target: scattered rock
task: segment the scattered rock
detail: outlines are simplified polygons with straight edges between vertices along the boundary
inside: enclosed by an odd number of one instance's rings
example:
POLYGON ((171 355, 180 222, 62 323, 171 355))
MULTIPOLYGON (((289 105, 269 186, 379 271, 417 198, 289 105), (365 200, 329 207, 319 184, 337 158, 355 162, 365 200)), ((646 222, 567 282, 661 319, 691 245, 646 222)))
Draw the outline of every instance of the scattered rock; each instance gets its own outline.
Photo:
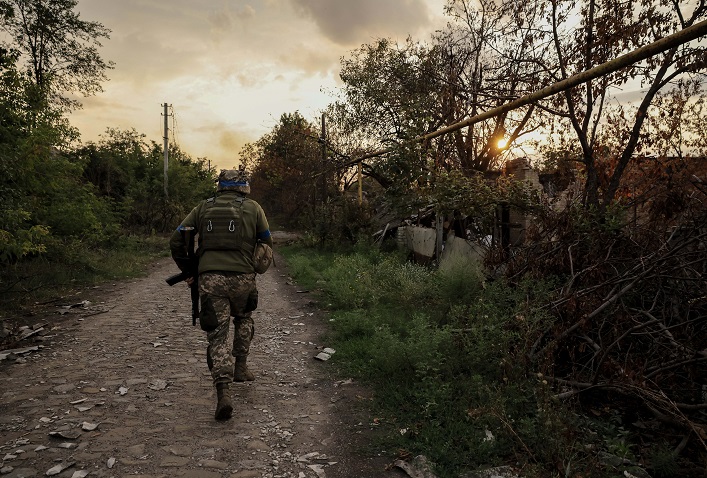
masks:
POLYGON ((99 423, 82 422, 82 430, 87 431, 92 431, 98 428, 99 424, 99 423))
POLYGON ((26 354, 30 352, 37 351, 42 347, 40 346, 34 346, 30 347, 20 348, 4 350, 0 351, 0 361, 7 359, 9 361, 16 361, 20 359, 20 356, 26 354))
POLYGON ((67 463, 61 463, 51 468, 46 472, 46 476, 52 476, 57 475, 67 469, 75 465, 75 462, 71 462, 67 463))
POLYGON ((166 381, 161 379, 156 379, 151 382, 148 386, 151 390, 157 390, 155 391, 164 390, 167 386, 168 385, 166 381))
POLYGON ((508 466, 502 466, 500 467, 490 468, 482 470, 472 472, 464 475, 459 478, 520 478, 513 469, 512 467, 508 466))
POLYGON ((399 468, 412 478, 437 478, 435 474, 431 470, 432 467, 425 456, 421 455, 417 455, 410 463, 403 460, 398 460, 394 462, 395 467, 399 468))
POLYGON ((78 438, 80 435, 80 433, 73 433, 66 431, 59 430, 55 431, 49 432, 49 436, 54 438, 58 438, 70 440, 74 440, 78 438))

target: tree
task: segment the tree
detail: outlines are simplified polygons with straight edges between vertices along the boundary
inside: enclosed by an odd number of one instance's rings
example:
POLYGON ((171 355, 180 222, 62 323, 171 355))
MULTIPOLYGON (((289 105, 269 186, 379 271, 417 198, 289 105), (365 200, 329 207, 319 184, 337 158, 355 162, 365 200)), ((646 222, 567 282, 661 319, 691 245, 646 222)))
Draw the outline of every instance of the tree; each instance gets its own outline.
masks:
POLYGON ((317 140, 319 133, 314 125, 301 116, 299 112, 281 115, 279 123, 268 133, 252 144, 246 145, 241 153, 240 163, 246 164, 252 175, 251 188, 252 194, 263 206, 270 215, 281 215, 284 221, 292 225, 303 224, 312 214, 317 201, 321 202, 323 192, 314 175, 321 170, 321 151, 317 140))
POLYGON ((81 107, 79 102, 66 96, 71 93, 80 93, 86 96, 102 91, 102 82, 107 80, 106 70, 112 68, 113 63, 104 61, 97 50, 101 46, 101 39, 109 37, 110 30, 100 23, 81 20, 78 13, 74 12, 79 0, 0 0, 0 28, 10 36, 10 43, 4 46, 17 52, 20 66, 33 87, 29 101, 33 111, 41 111, 45 105, 56 107, 63 111, 69 111, 81 107))
MULTIPOLYGON (((443 53, 442 71, 444 88, 441 107, 444 127, 497 107, 546 85, 548 80, 542 76, 536 65, 536 59, 543 56, 547 45, 537 41, 535 34, 541 11, 528 3, 521 14, 520 1, 472 0, 448 0, 445 10, 451 21, 446 28, 435 35, 436 44, 443 53)), ((438 141, 448 144, 441 155, 454 158, 454 167, 463 171, 486 171, 499 168, 512 144, 541 125, 542 118, 535 106, 531 106, 499 115, 489 120, 475 124, 464 130, 457 130, 438 141)))
MULTIPOLYGON (((586 175, 584 191, 584 202, 586 206, 606 209, 616 198, 625 171, 636 155, 644 152, 650 144, 645 141, 644 128, 652 106, 662 91, 669 91, 677 87, 681 81, 689 81, 702 74, 707 66, 707 49, 696 41, 672 49, 638 64, 631 65, 617 72, 589 82, 558 95, 544 106, 552 114, 557 131, 568 127, 581 147, 581 159, 586 175), (602 143, 609 113, 616 94, 627 89, 634 89, 638 98, 622 126, 612 132, 618 146, 614 151, 602 143)), ((548 29, 538 31, 538 36, 554 45, 552 53, 541 63, 548 76, 558 81, 607 61, 694 24, 707 16, 707 4, 703 2, 687 2, 594 0, 576 1, 554 0, 547 3, 548 29)))
POLYGON ((46 249, 45 240, 49 230, 30 222, 32 214, 30 201, 23 183, 26 175, 31 174, 31 170, 22 159, 22 144, 28 140, 29 134, 25 115, 26 107, 24 92, 24 83, 15 66, 17 55, 0 47, 0 196, 2 200, 0 204, 0 265, 17 260, 29 254, 44 252, 46 249))
POLYGON ((120 219, 123 229, 144 232, 172 230, 196 203, 214 194, 215 174, 209 170, 206 159, 194 160, 174 143, 169 147, 169 196, 165 199, 163 189, 163 147, 154 142, 147 144, 145 136, 133 129, 123 130, 108 128, 98 143, 89 143, 75 152, 76 161, 83 165, 83 177, 94 186, 98 194, 111 204, 113 213, 120 219))
MULTIPOLYGON (((395 147, 498 106, 540 87, 547 81, 535 64, 535 57, 542 57, 545 46, 534 43, 534 32, 541 10, 527 10, 520 16, 518 2, 450 0, 445 10, 453 21, 426 43, 416 42, 409 38, 403 45, 384 39, 363 46, 342 62, 341 100, 332 107, 332 116, 341 134, 351 138, 346 157, 366 149, 395 147)), ((537 128, 543 121, 536 108, 531 106, 498 116, 465 129, 424 142, 419 148, 406 145, 385 156, 368 160, 364 165, 364 174, 375 179, 389 192, 397 194, 413 193, 418 186, 425 187, 438 173, 458 171, 467 176, 499 168, 513 142, 537 128)))

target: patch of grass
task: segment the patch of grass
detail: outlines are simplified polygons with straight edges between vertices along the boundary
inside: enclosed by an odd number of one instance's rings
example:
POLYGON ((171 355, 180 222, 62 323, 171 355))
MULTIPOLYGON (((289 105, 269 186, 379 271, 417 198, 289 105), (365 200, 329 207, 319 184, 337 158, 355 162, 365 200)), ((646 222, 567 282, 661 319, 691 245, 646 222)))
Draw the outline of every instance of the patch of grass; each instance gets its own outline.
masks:
POLYGON ((510 459, 515 463, 547 462, 549 456, 563 453, 562 421, 555 419, 557 408, 550 402, 546 384, 528 372, 524 352, 530 338, 547 323, 547 316, 528 307, 528 296, 546 293, 540 283, 511 287, 501 282, 486 284, 478 267, 466 265, 438 271, 407 262, 401 255, 362 248, 343 254, 321 253, 313 249, 291 247, 283 250, 293 275, 302 285, 320 290, 319 299, 330 312, 331 329, 329 343, 338 351, 331 361, 345 374, 366 383, 375 389, 374 414, 380 427, 387 431, 382 447, 424 454, 434 462, 441 476, 453 476, 481 465, 501 464, 510 459))
POLYGON ((142 237, 136 236, 119 237, 109 244, 96 247, 77 242, 54 244, 47 255, 33 258, 0 268, 0 288, 2 292, 0 302, 0 311, 3 315, 16 313, 25 306, 70 294, 74 290, 108 281, 125 279, 144 275, 148 264, 158 257, 169 256, 168 238, 159 236, 142 237))
MULTIPOLYGON (((555 364, 529 363, 528 353, 554 320, 542 306, 551 301, 553 285, 550 281, 530 281, 512 284, 499 280, 486 283, 480 269, 468 263, 435 270, 409 263, 401 255, 358 246, 345 253, 324 252, 299 246, 281 249, 297 282, 317 292, 318 301, 329 311, 330 326, 326 343, 338 350, 330 361, 344 377, 352 377, 370 386, 375 395, 370 413, 379 430, 377 449, 396 450, 403 455, 424 454, 435 466, 436 475, 454 477, 479 467, 509 464, 519 467, 526 478, 611 478, 635 471, 637 439, 619 416, 587 417, 556 398, 557 391, 538 372, 555 364)), ((650 457, 650 464, 656 476, 669 476, 676 468, 676 459, 667 451, 658 449, 650 457)))

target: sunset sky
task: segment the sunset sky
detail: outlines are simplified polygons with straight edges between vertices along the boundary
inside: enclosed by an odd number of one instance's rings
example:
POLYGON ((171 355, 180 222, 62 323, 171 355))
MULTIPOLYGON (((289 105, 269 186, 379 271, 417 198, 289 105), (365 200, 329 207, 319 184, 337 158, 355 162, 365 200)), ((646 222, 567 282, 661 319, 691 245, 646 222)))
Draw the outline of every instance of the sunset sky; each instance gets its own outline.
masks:
POLYGON ((97 141, 106 128, 134 129, 161 144, 163 135, 162 103, 173 106, 174 137, 182 150, 194 158, 207 157, 215 167, 232 167, 243 144, 257 139, 275 126, 281 114, 298 111, 306 118, 315 120, 323 108, 334 100, 332 92, 337 87, 340 58, 361 45, 382 37, 404 40, 408 35, 422 41, 445 23, 442 0, 79 0, 78 10, 82 19, 100 22, 112 31, 110 39, 103 42, 102 58, 115 62, 115 69, 108 71, 110 81, 104 84, 104 92, 88 98, 81 98, 84 108, 71 116, 72 124, 79 128, 84 142, 97 141))

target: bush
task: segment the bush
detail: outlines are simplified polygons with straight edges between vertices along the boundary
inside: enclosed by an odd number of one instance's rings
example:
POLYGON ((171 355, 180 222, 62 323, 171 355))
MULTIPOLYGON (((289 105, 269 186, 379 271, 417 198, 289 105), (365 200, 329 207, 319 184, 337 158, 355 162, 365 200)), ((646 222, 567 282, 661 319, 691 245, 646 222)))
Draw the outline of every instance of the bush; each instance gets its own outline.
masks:
POLYGON ((380 425, 388 430, 384 446, 428 455, 443 476, 454 476, 483 464, 498 464, 511 457, 525 461, 554 459, 564 451, 561 420, 557 419, 556 407, 549 398, 548 386, 526 369, 525 350, 531 345, 526 342, 549 321, 544 313, 532 309, 527 298, 549 293, 540 282, 511 286, 501 281, 485 284, 477 267, 461 267, 438 271, 404 261, 399 255, 382 253, 376 249, 320 256, 316 251, 286 248, 284 252, 294 276, 321 289, 321 298, 331 310, 332 327, 329 339, 337 353, 332 360, 348 376, 352 376, 373 386, 376 392, 374 413, 380 425))

